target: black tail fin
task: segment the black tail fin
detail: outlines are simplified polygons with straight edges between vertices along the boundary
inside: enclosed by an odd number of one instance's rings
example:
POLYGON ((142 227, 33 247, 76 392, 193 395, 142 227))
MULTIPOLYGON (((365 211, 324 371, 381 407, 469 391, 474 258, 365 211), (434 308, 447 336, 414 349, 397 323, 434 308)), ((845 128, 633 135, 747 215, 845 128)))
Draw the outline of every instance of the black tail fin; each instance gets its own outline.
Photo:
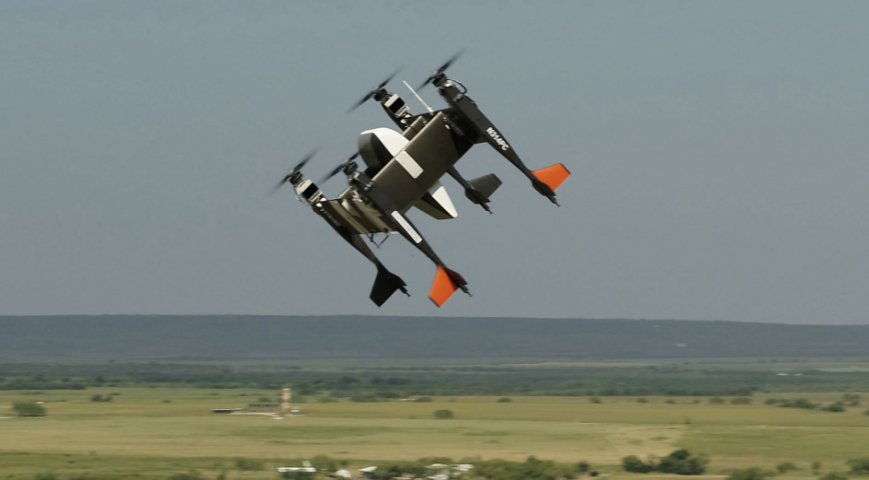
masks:
POLYGON ((370 299, 379 307, 383 305, 391 296, 396 290, 400 290, 407 295, 408 293, 405 288, 406 284, 401 278, 378 265, 378 272, 370 294, 370 299))
POLYGON ((480 200, 485 199, 484 203, 489 201, 487 200, 502 183, 498 177, 494 174, 489 174, 469 180, 468 182, 473 188, 475 192, 470 192, 466 190, 465 194, 468 199, 477 204, 481 204, 480 200))

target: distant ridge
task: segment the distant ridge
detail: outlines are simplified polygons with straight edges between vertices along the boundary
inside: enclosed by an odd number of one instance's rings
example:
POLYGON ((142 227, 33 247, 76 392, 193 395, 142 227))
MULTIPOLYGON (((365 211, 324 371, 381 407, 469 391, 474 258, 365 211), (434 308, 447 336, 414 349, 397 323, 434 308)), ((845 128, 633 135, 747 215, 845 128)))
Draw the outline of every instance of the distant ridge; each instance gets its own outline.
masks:
POLYGON ((466 359, 555 358, 588 359, 771 357, 869 357, 869 326, 817 326, 709 321, 598 319, 467 318, 337 316, 169 316, 132 315, 74 316, 0 316, 0 361, 30 361, 38 359, 96 360, 235 359, 375 358, 459 358, 466 359))

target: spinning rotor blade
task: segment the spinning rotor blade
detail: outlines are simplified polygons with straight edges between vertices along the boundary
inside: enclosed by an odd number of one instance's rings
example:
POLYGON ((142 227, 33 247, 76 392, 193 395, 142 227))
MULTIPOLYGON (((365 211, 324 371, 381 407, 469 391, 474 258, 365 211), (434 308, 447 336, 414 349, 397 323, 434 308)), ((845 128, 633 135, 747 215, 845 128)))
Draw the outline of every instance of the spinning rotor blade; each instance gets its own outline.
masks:
POLYGON ((442 74, 456 61, 463 55, 465 49, 461 49, 448 60, 443 64, 428 77, 417 89, 418 91, 433 81, 437 77, 442 74))
POLYGON ((349 109, 347 113, 351 112, 376 95, 380 91, 398 74, 399 70, 396 70, 377 86, 371 90, 349 109))
POLYGON ((305 157, 297 164, 295 165, 291 171, 292 172, 296 172, 301 170, 311 159, 317 153, 318 149, 314 149, 305 157))
POLYGON ((342 164, 340 164, 332 170, 326 175, 317 183, 322 184, 324 183, 336 175, 341 171, 342 171, 345 165, 343 162, 342 164))
POLYGON ((313 150, 292 168, 289 173, 285 175, 269 193, 271 195, 276 191, 284 184, 290 182, 291 178, 296 174, 300 172, 303 167, 310 161, 317 152, 318 148, 313 150))
POLYGON ((346 160, 340 164, 332 170, 317 183, 322 184, 329 180, 343 170, 358 157, 359 153, 357 152, 352 155, 346 160))

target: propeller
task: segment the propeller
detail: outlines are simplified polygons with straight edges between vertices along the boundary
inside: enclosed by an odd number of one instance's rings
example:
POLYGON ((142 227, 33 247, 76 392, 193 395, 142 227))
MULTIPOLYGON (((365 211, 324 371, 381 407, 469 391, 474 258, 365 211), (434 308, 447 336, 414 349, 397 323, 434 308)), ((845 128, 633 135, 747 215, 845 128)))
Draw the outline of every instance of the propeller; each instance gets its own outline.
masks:
POLYGON ((344 171, 348 173, 352 173, 352 171, 356 169, 356 165, 354 161, 359 155, 358 151, 352 155, 332 170, 317 183, 322 184, 329 180, 340 172, 344 171), (347 170, 352 168, 353 169, 348 172, 347 170))
POLYGON ((357 108, 370 99, 376 97, 380 93, 385 94, 386 92, 384 88, 386 84, 387 84, 398 74, 399 70, 396 70, 377 86, 371 90, 349 109, 347 113, 351 112, 357 108))
POLYGON ((421 89, 438 78, 444 76, 444 72, 456 61, 461 57, 465 50, 466 49, 462 49, 455 54, 430 75, 417 89, 417 91, 421 89))
POLYGON ((270 194, 272 194, 276 191, 286 183, 294 183, 295 178, 301 179, 301 170, 311 159, 317 153, 318 149, 314 149, 291 169, 289 173, 283 177, 271 191, 270 194))

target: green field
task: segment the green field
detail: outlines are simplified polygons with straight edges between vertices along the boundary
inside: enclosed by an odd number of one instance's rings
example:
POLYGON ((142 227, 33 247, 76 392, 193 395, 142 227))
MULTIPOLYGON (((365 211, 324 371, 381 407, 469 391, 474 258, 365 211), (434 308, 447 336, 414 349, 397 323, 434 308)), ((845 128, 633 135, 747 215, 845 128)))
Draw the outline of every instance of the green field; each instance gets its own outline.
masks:
MULTIPOLYGON (((301 414, 280 418, 264 415, 220 415, 209 413, 212 408, 242 407, 263 397, 273 398, 277 393, 269 390, 154 388, 90 388, 86 390, 0 391, 0 413, 17 400, 43 401, 48 414, 39 418, 0 417, 0 478, 29 478, 40 473, 112 473, 128 478, 162 478, 194 468, 212 479, 223 471, 228 478, 278 478, 273 467, 324 454, 357 467, 380 460, 410 460, 425 457, 526 459, 530 455, 561 462, 588 461, 596 468, 615 477, 632 477, 617 468, 625 455, 664 455, 679 447, 710 456, 710 474, 725 475, 728 470, 750 466, 772 468, 780 462, 793 462, 799 469, 778 478, 816 477, 809 465, 816 460, 823 463, 822 471, 846 471, 846 459, 866 455, 869 442, 869 418, 862 404, 837 413, 765 405, 763 395, 755 395, 750 405, 717 404, 704 397, 647 397, 642 403, 635 397, 602 397, 596 404, 588 397, 511 397, 511 402, 498 402, 498 396, 436 397, 431 402, 395 401, 368 403, 344 401, 300 403, 301 414), (263 461, 264 470, 239 472, 234 460, 239 457, 263 461), (434 410, 451 409, 455 419, 434 419, 434 410), (91 402, 94 394, 114 394, 111 402, 91 402)), ((805 398, 820 402, 833 402, 842 396, 838 393, 775 393, 775 398, 805 398)))

